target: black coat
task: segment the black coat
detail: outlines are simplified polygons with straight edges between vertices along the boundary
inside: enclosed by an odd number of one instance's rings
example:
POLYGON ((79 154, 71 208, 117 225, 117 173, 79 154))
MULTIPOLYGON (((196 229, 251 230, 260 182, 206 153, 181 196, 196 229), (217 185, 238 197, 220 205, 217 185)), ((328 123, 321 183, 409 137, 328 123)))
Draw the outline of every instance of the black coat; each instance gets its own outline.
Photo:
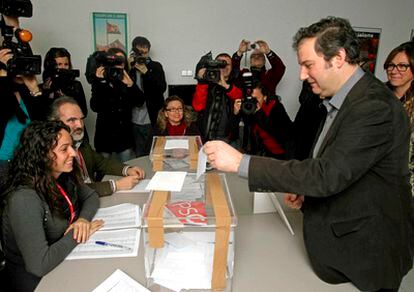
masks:
POLYGON ((94 144, 96 151, 110 153, 114 152, 119 153, 133 147, 132 126, 131 118, 133 106, 140 106, 145 102, 142 91, 134 84, 129 88, 124 84, 120 82, 114 84, 97 78, 92 84, 92 95, 90 101, 91 109, 97 113, 95 137, 94 144))
POLYGON ((377 79, 366 73, 354 86, 348 94, 326 136, 315 159, 282 161, 259 157, 252 157, 249 166, 249 186, 251 190, 288 192, 305 195, 303 208, 304 216, 303 228, 305 244, 314 270, 319 277, 328 282, 332 282, 330 275, 334 270, 346 277, 360 290, 374 290, 397 287, 403 276, 412 268, 414 252, 414 230, 413 209, 408 166, 408 152, 410 133, 410 126, 408 118, 401 104, 389 90, 377 79))
MULTIPOLYGON (((142 78, 142 83, 145 100, 151 123, 153 127, 156 125, 157 118, 159 110, 162 108, 164 101, 164 95, 163 95, 166 90, 166 85, 165 74, 162 65, 158 62, 152 60, 146 65, 148 70, 146 74, 141 74, 142 78)), ((132 69, 130 73, 131 78, 136 82, 137 76, 136 69, 132 69)))

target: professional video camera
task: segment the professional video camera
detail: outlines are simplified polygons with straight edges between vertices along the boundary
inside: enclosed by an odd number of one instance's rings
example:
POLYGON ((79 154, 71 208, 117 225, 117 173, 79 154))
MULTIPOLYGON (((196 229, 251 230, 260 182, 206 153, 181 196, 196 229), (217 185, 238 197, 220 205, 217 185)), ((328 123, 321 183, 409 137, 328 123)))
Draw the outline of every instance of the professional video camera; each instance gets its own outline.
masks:
POLYGON ((80 76, 80 71, 75 69, 64 69, 56 68, 53 72, 51 76, 50 76, 52 80, 52 85, 51 85, 54 90, 56 90, 64 88, 72 83, 76 78, 80 76))
MULTIPOLYGON (((205 68, 206 68, 206 70, 201 80, 209 82, 216 83, 220 81, 220 69, 226 67, 227 63, 223 60, 214 60, 213 61, 211 52, 210 52, 203 56, 202 56, 196 67, 196 74, 197 74, 200 69, 205 68)), ((196 76, 196 79, 201 79, 196 76)))
POLYGON ((104 66, 104 79, 108 80, 109 81, 122 81, 123 79, 124 74, 124 70, 125 69, 116 67, 125 63, 125 59, 121 56, 112 55, 102 51, 95 52, 96 67, 104 66))
POLYGON ((143 56, 138 53, 140 52, 134 51, 133 52, 130 56, 133 57, 133 61, 131 62, 131 66, 134 66, 136 64, 143 64, 148 65, 151 61, 152 60, 148 57, 143 56))
POLYGON ((242 74, 243 84, 243 97, 241 105, 241 110, 242 114, 247 115, 251 115, 255 113, 257 108, 257 104, 258 102, 256 98, 252 96, 253 89, 254 89, 257 84, 257 80, 254 78, 252 73, 250 72, 246 72, 242 74))
MULTIPOLYGON (((29 44, 32 39, 32 35, 31 32, 23 29, 15 28, 6 24, 4 17, 2 16, 0 23, 1 34, 3 37, 3 41, 1 49, 7 48, 11 50, 12 58, 8 61, 6 70, 11 74, 16 75, 23 75, 40 74, 41 70, 41 55, 34 55, 29 44), (15 38, 15 43, 13 40, 15 38)), ((19 17, 32 17, 32 3, 28 0, 0 0, 0 12, 3 15, 19 17)))
POLYGON ((32 3, 28 0, 0 0, 0 13, 4 15, 10 16, 21 17, 32 17, 33 10, 32 3))

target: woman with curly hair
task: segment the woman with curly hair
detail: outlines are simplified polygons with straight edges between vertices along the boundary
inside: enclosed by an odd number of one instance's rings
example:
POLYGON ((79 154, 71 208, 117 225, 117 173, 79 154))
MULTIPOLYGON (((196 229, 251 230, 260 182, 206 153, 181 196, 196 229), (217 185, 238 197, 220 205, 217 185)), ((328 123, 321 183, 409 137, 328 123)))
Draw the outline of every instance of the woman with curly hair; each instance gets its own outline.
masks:
POLYGON ((97 193, 82 183, 77 175, 76 154, 72 146, 72 140, 67 126, 60 122, 33 122, 26 128, 21 137, 20 146, 11 162, 6 185, 6 191, 2 196, 2 241, 6 262, 5 269, 10 291, 34 291, 41 278, 61 263, 77 244, 86 242, 91 235, 102 226, 103 220, 97 220, 90 222, 99 207, 99 201, 97 193))
POLYGON ((384 64, 384 68, 386 71, 388 81, 387 85, 401 102, 406 110, 411 122, 411 129, 412 129, 410 142, 409 165, 411 176, 412 193, 414 197, 414 41, 406 42, 393 49, 389 54, 384 64))
POLYGON ((158 113, 157 122, 157 126, 154 131, 154 135, 159 136, 180 136, 201 135, 195 123, 193 124, 190 110, 185 106, 184 101, 180 97, 176 96, 171 96, 166 99, 162 108, 158 113))

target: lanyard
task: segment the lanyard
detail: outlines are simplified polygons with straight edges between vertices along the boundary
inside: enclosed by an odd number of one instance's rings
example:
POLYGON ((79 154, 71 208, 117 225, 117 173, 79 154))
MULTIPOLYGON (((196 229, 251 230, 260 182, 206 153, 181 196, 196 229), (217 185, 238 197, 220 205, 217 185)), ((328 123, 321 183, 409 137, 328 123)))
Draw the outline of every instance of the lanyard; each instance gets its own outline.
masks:
POLYGON ((82 173, 83 179, 85 183, 91 183, 91 180, 89 176, 85 161, 82 154, 80 150, 78 148, 77 153, 77 161, 79 162, 82 173))
POLYGON ((75 214, 73 205, 70 199, 62 187, 58 184, 57 185, 57 186, 60 192, 65 199, 69 207, 70 211, 70 218, 69 225, 72 224, 73 221, 75 217, 75 214))

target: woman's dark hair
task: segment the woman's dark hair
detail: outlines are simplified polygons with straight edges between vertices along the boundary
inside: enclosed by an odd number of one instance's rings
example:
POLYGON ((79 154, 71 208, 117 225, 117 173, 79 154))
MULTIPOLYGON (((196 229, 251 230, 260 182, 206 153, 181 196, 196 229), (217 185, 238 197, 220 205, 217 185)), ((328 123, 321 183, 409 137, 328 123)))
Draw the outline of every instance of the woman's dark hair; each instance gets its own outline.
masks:
MULTIPOLYGON (((49 121, 45 122, 33 121, 23 132, 20 139, 20 144, 9 166, 5 190, 4 197, 12 193, 21 186, 25 186, 34 189, 37 193, 42 195, 51 209, 61 212, 61 207, 56 204, 59 194, 56 185, 57 181, 52 174, 52 166, 55 160, 55 156, 52 151, 56 146, 61 135, 61 129, 70 133, 70 129, 60 121, 49 121)), ((75 171, 63 174, 58 178, 65 177, 70 178, 76 183, 80 183, 80 177, 77 170, 76 159, 73 163, 75 171)))
POLYGON ((166 98, 163 105, 163 106, 159 112, 157 118, 157 126, 159 130, 164 131, 166 131, 165 130, 167 126, 167 118, 165 115, 165 113, 167 109, 169 103, 173 101, 179 101, 181 104, 183 108, 183 117, 182 121, 186 124, 187 128, 192 122, 192 116, 190 111, 181 98, 175 95, 166 98))
POLYGON ((323 54, 325 60, 329 61, 340 52, 339 51, 342 47, 346 52, 346 61, 351 64, 358 64, 360 60, 360 45, 356 33, 347 19, 330 16, 329 17, 322 19, 318 22, 306 27, 300 28, 293 38, 293 48, 297 51, 299 46, 303 40, 311 38, 316 38, 315 47, 315 52, 323 54))
POLYGON ((52 75, 54 70, 57 68, 56 60, 54 59, 62 57, 67 57, 69 62, 69 69, 73 69, 72 68, 71 56, 67 49, 63 48, 53 47, 52 48, 51 47, 47 53, 46 53, 44 61, 44 70, 42 74, 43 80, 44 81, 52 75))

